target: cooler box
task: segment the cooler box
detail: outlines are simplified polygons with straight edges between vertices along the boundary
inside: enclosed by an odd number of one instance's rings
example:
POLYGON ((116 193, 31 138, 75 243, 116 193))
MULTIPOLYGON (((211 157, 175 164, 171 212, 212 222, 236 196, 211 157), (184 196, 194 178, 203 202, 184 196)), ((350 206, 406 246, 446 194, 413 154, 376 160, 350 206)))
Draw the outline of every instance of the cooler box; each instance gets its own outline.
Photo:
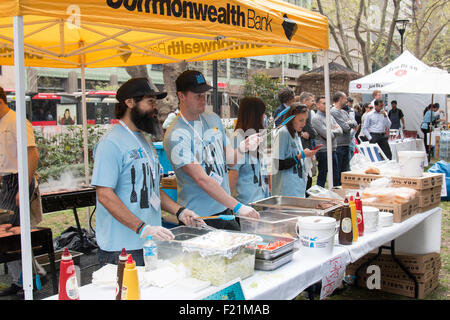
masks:
MULTIPOLYGON (((163 147, 163 142, 154 142, 153 144, 156 150, 159 160, 160 163, 163 168, 163 173, 168 174, 169 171, 173 171, 173 169, 170 163, 163 147)), ((164 190, 169 197, 176 202, 177 202, 177 190, 175 189, 161 189, 164 190)), ((177 226, 164 220, 162 220, 162 226, 167 228, 171 228, 177 226)))

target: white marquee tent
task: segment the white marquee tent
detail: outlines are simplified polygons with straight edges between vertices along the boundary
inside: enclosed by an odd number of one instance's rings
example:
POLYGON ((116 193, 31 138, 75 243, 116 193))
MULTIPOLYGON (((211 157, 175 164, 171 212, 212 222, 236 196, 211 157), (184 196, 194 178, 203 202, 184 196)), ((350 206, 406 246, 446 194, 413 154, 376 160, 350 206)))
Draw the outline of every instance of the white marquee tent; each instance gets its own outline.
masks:
POLYGON ((381 69, 367 76, 351 81, 349 87, 349 92, 356 93, 370 94, 377 89, 388 94, 388 105, 393 100, 398 101, 398 107, 403 110, 405 117, 405 129, 416 131, 421 135, 420 125, 423 119, 423 111, 425 107, 431 103, 439 103, 443 111, 446 112, 446 94, 445 83, 440 83, 448 80, 448 73, 442 70, 430 67, 418 59, 408 51, 404 51, 399 57, 381 69), (423 79, 430 79, 426 81, 423 79))

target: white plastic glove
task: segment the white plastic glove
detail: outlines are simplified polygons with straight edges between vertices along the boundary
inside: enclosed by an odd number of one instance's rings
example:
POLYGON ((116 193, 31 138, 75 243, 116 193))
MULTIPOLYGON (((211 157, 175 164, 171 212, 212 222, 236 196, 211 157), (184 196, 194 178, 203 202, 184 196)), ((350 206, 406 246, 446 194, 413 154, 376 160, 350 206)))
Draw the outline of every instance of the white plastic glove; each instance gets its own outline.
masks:
POLYGON ((241 142, 239 146, 239 150, 241 153, 245 153, 249 151, 255 151, 263 141, 263 138, 260 137, 258 133, 255 133, 246 138, 245 140, 241 142))
POLYGON ((260 217, 259 213, 253 208, 249 206, 244 205, 243 204, 239 210, 238 210, 237 214, 238 218, 240 216, 249 217, 257 219, 261 218, 260 217))
POLYGON ((178 219, 186 225, 189 226, 194 226, 194 227, 199 225, 199 221, 203 222, 203 220, 194 212, 188 209, 185 209, 179 214, 178 219))
POLYGON ((160 226, 155 226, 145 225, 142 229, 140 233, 140 238, 146 239, 147 236, 152 236, 154 239, 162 241, 174 240, 174 236, 173 234, 170 230, 160 226))

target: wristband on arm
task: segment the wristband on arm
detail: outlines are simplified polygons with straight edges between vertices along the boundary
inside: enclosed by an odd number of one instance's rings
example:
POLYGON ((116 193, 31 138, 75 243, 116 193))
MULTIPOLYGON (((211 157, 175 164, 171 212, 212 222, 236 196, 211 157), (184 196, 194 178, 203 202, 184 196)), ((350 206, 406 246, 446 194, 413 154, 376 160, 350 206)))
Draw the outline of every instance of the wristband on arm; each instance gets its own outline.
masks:
POLYGON ((142 229, 145 224, 145 222, 141 222, 141 224, 137 227, 136 232, 138 234, 140 234, 141 229, 141 227, 142 229))
POLYGON ((236 216, 238 213, 238 212, 242 206, 242 203, 238 202, 238 203, 233 210, 233 212, 236 216))
POLYGON ((176 213, 177 220, 178 218, 179 220, 179 216, 186 208, 185 207, 181 207, 181 209, 180 207, 176 213))

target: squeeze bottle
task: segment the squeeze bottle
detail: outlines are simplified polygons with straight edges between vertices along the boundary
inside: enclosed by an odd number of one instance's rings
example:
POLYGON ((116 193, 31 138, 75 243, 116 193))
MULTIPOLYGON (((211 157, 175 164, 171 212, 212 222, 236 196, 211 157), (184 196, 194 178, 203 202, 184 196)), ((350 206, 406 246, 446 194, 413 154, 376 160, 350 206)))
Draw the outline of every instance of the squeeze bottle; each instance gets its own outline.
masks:
POLYGON ((363 236, 364 234, 364 220, 363 215, 362 202, 360 198, 359 192, 357 192, 356 195, 355 202, 356 210, 357 222, 358 230, 358 234, 359 236, 363 236))
POLYGON ((122 296, 122 300, 140 300, 140 292, 138 274, 135 262, 130 254, 129 254, 123 273, 122 296))
POLYGON ((60 267, 59 286, 59 300, 79 300, 78 286, 74 264, 74 263, 67 247, 65 247, 63 255, 61 257, 60 267))
POLYGON ((352 227, 353 237, 353 242, 356 242, 358 239, 358 229, 357 224, 356 207, 355 203, 353 199, 353 196, 350 196, 349 204, 351 212, 352 227))
POLYGON ((352 232, 352 225, 350 208, 349 205, 347 197, 344 202, 344 207, 341 211, 340 223, 339 228, 339 244, 344 245, 351 245, 353 237, 352 232))
POLYGON ((157 261, 158 249, 156 243, 152 240, 152 236, 147 236, 143 248, 143 255, 145 266, 145 271, 149 271, 154 270, 157 268, 157 261))
POLYGON ((128 258, 125 248, 123 248, 121 253, 119 256, 118 264, 117 269, 117 279, 116 296, 116 300, 121 300, 122 292, 123 277, 125 265, 128 258))

